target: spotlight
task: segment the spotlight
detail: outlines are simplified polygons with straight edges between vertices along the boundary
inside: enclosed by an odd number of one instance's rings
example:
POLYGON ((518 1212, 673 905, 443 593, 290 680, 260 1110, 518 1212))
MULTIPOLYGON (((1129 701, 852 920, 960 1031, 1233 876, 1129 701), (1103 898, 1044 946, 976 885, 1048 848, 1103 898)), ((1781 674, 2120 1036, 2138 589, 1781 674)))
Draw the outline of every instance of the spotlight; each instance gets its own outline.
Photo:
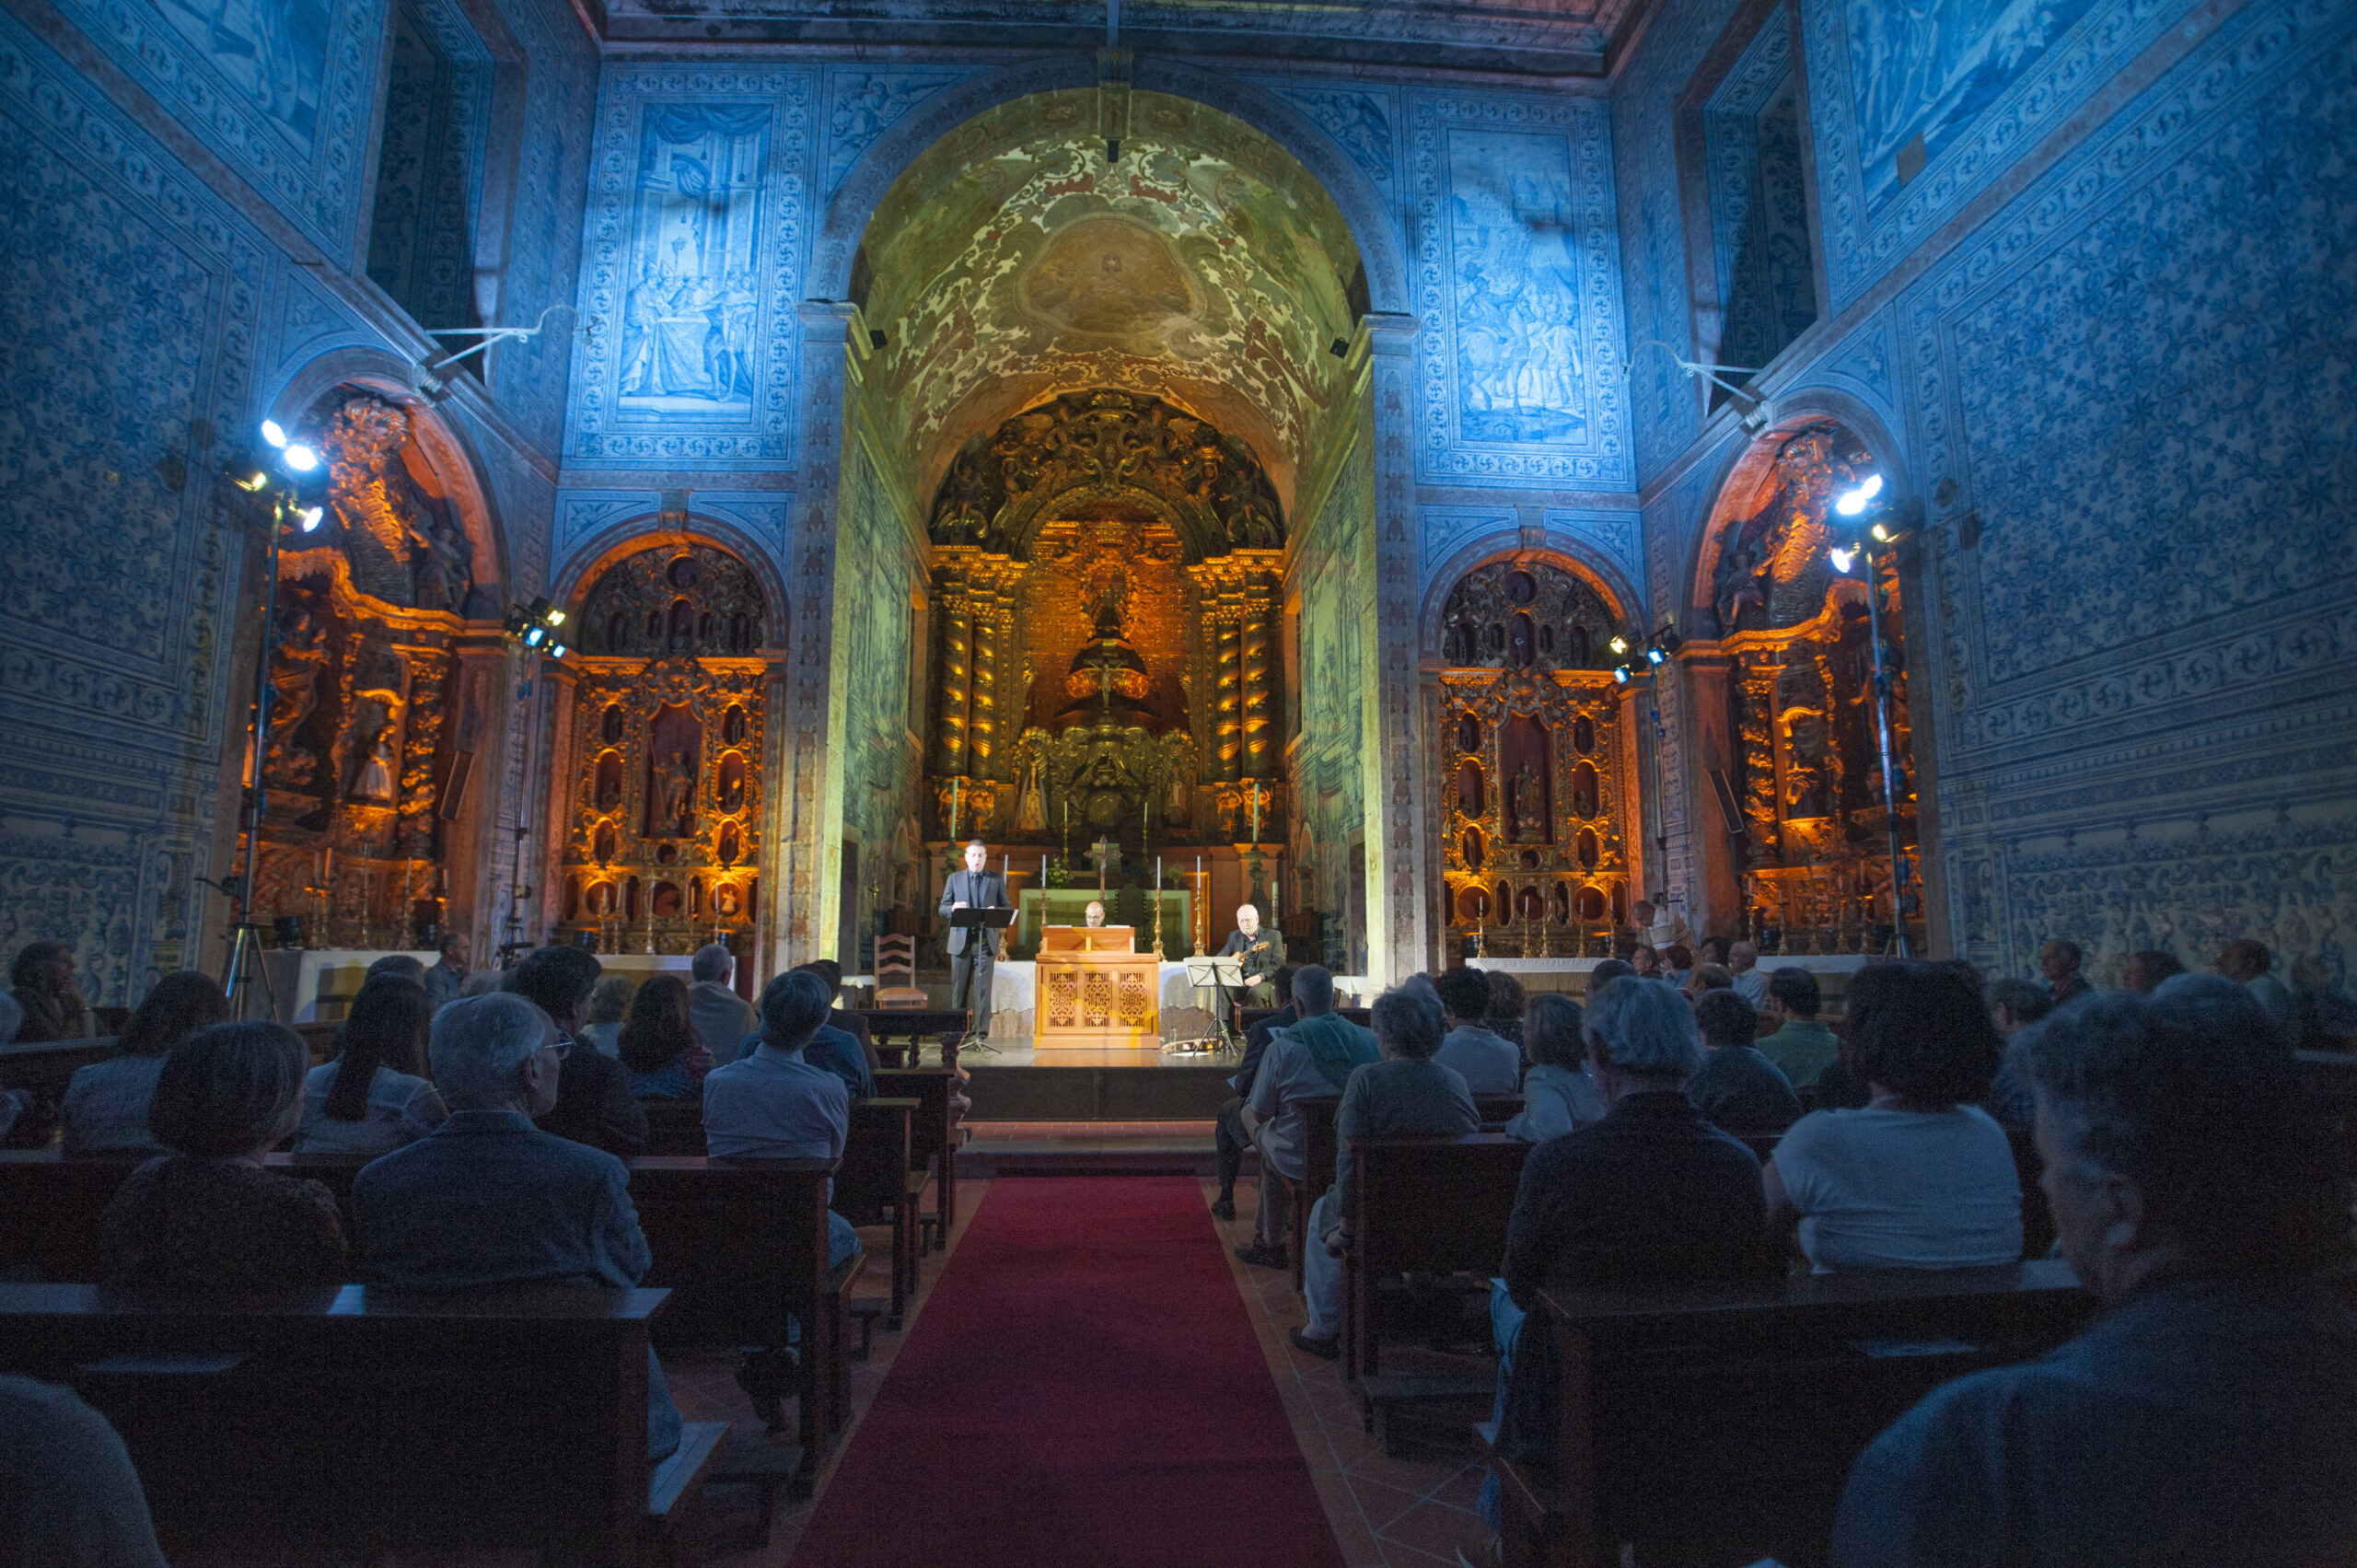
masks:
POLYGON ((561 642, 552 642, 547 651, 550 657, 560 660, 565 657, 569 650, 566 645, 561 642))
POLYGON ((1850 572, 1858 552, 1855 547, 1846 548, 1833 548, 1829 551, 1829 558, 1836 572, 1846 574, 1850 572))
POLYGON ((1626 635, 1616 635, 1608 643, 1609 651, 1617 655, 1626 655, 1630 649, 1626 635))
POLYGON ((1879 474, 1870 474, 1854 488, 1838 498, 1835 504, 1836 511, 1846 517, 1858 517, 1883 489, 1883 480, 1879 474))
POLYGON ((532 620, 544 625, 555 623, 549 619, 552 608, 550 601, 544 597, 534 598, 527 609, 527 615, 532 620))
POLYGON ((527 646, 537 647, 545 640, 548 634, 545 628, 536 625, 528 628, 523 634, 523 641, 527 646))
POLYGON ((324 508, 319 505, 313 505, 300 511, 297 516, 300 530, 306 533, 314 532, 323 519, 324 508))
POLYGON ((247 453, 241 451, 232 455, 225 465, 225 476, 236 486, 250 493, 257 493, 267 487, 271 481, 270 472, 247 453))
POLYGON ((560 626, 566 618, 566 612, 560 609, 552 609, 543 615, 543 622, 551 628, 560 626))
POLYGON ((298 473, 309 472, 319 466, 319 453, 309 446, 297 443, 284 447, 282 461, 289 471, 298 473))
POLYGON ((1870 531, 1873 538, 1879 542, 1888 542, 1892 537, 1884 524, 1877 522, 1872 526, 1870 531))
POLYGON ((1668 624, 1665 624, 1653 639, 1653 646, 1665 655, 1676 653, 1682 645, 1682 639, 1668 624))
POLYGON ((1663 649, 1656 645, 1649 645, 1644 651, 1644 656, 1649 663, 1657 666, 1665 662, 1666 656, 1663 649))
POLYGON ((288 445, 288 438, 282 426, 273 420, 264 420, 261 426, 261 434, 269 445, 276 448, 284 448, 288 445))
POLYGON ((1630 683, 1633 676, 1630 666, 1623 665, 1615 668, 1612 672, 1616 683, 1622 685, 1630 683))

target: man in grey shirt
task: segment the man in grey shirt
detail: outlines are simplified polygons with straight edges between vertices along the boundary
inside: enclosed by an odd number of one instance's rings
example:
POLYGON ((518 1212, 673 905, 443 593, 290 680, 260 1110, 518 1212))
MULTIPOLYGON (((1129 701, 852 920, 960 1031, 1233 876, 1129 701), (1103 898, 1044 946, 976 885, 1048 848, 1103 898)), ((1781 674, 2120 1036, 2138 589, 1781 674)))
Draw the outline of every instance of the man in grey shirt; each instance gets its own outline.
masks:
POLYGON ((1490 1001, 1486 974, 1468 967, 1457 967, 1446 970, 1433 981, 1447 1016, 1448 1031, 1434 1061, 1458 1073, 1473 1094, 1514 1094, 1521 1086, 1521 1050, 1483 1024, 1490 1001))
POLYGON ((730 987, 735 960, 726 946, 716 942, 701 947, 692 958, 690 1005, 691 1027, 716 1065, 737 1061, 744 1040, 754 1031, 757 1023, 752 1006, 730 987))
MULTIPOLYGON (((1296 1185, 1306 1179, 1306 1121, 1299 1103, 1305 1098, 1341 1095, 1354 1068, 1375 1062, 1377 1052, 1374 1035, 1332 1013, 1333 983, 1330 972, 1317 965, 1297 969, 1291 983, 1297 1022, 1273 1034, 1253 1082, 1248 1106, 1264 1168, 1296 1185)), ((1238 1257, 1257 1266, 1282 1268, 1288 1264, 1284 1242, 1291 1211, 1265 1183, 1256 1215, 1256 1242, 1238 1250, 1238 1257)))
POLYGON ((422 978, 426 990, 429 1006, 435 1010, 459 997, 469 976, 471 952, 470 937, 465 933, 453 932, 445 935, 441 944, 439 960, 432 967, 424 970, 422 978))
MULTIPOLYGON (((703 1082, 702 1109, 707 1154, 713 1157, 841 1159, 847 1138, 850 1096, 840 1075, 804 1060, 804 1050, 825 1020, 830 999, 825 981, 808 970, 797 970, 774 978, 763 991, 760 1044, 745 1057, 713 1071, 703 1082)), ((844 1216, 830 1212, 830 1266, 838 1265, 861 1249, 855 1229, 844 1216)))

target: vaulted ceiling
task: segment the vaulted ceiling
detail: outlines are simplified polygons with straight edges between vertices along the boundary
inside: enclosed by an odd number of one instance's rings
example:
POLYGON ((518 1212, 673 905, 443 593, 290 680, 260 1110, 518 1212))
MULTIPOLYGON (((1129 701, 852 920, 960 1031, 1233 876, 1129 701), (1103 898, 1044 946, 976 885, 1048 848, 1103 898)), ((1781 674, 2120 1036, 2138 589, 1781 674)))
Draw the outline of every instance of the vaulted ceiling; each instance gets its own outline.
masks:
POLYGON ((1199 104, 1145 92, 1130 96, 1116 157, 1109 159, 1099 94, 1080 88, 1003 104, 951 132, 908 168, 877 208, 855 266, 854 296, 886 343, 869 366, 871 406, 891 447, 915 460, 914 485, 927 498, 962 442, 1057 393, 1112 387, 1161 398, 1248 441, 1286 502, 1317 429, 1343 390, 1343 366, 1329 346, 1352 334, 1358 256, 1346 224, 1321 185, 1263 134, 1199 104))

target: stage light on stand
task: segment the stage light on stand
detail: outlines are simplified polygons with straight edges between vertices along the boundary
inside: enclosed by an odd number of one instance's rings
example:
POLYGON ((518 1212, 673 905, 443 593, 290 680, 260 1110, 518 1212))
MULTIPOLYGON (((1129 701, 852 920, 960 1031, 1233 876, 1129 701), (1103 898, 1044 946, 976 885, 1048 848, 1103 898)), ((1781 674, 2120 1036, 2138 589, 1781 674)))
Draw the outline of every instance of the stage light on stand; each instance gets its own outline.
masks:
POLYGON ((283 464, 290 471, 296 473, 308 473, 319 467, 319 459, 318 452, 309 446, 297 443, 289 445, 284 448, 283 464))
POLYGON ((1615 635, 1608 643, 1609 651, 1617 655, 1625 656, 1629 650, 1629 644, 1626 635, 1615 635))
POLYGON ((1893 537, 1886 526, 1880 522, 1876 522, 1870 528, 1871 535, 1878 542, 1890 542, 1893 537))
POLYGON ((1622 665, 1613 668, 1612 673, 1617 684, 1628 685, 1632 679, 1632 671, 1630 666, 1622 665))
POLYGON ((262 492, 270 483, 272 477, 268 470, 244 452, 232 455, 224 467, 225 477, 237 487, 250 494, 262 492))
POLYGON ((1829 559, 1837 573, 1848 574, 1852 569, 1859 551, 1853 546, 1847 548, 1833 548, 1829 550, 1829 559))
POLYGON ((1856 517, 1862 514, 1869 504, 1879 494, 1883 487, 1883 480, 1879 474, 1869 474, 1863 482, 1836 499, 1835 510, 1843 517, 1856 517))
POLYGON ((1657 645, 1648 645, 1644 652, 1644 656, 1649 663, 1657 666, 1665 662, 1667 655, 1657 645))
POLYGON ((288 443, 288 438, 284 429, 273 420, 264 420, 261 425, 261 433, 265 441, 274 448, 284 448, 288 443))
POLYGON ((297 520, 301 531, 308 533, 316 530, 324 517, 324 506, 313 505, 297 512, 297 520))

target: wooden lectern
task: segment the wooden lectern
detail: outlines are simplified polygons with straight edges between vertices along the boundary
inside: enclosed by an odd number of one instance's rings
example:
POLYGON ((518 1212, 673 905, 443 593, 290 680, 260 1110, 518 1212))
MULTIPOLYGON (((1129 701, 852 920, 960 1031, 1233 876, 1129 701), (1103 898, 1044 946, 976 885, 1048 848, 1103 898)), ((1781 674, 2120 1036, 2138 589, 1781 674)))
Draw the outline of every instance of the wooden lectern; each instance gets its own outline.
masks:
POLYGON ((1036 959, 1035 1050, 1130 1048, 1159 1047, 1159 958, 1152 953, 1134 953, 1133 929, 1127 926, 1044 926, 1036 959))

